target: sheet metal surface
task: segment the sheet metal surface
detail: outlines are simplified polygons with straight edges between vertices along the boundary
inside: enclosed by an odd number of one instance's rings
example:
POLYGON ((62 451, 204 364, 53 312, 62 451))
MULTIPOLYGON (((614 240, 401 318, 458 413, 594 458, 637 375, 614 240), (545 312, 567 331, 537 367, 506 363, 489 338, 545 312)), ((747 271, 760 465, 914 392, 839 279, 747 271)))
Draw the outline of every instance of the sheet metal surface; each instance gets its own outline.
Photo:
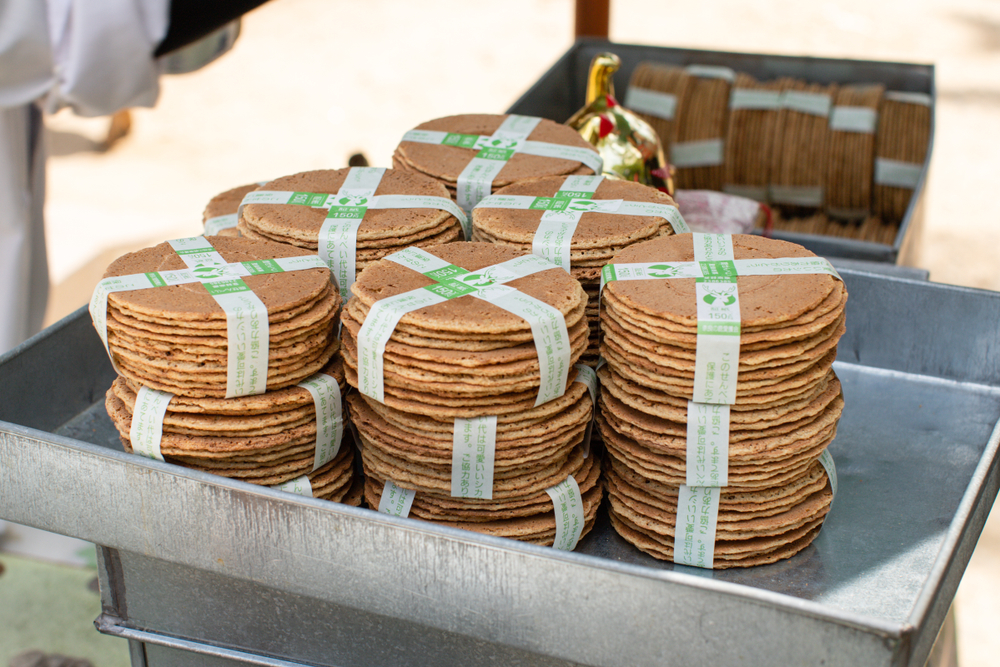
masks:
POLYGON ((85 312, 79 312, 0 361, 0 517, 105 544, 101 582, 106 628, 160 637, 166 655, 174 639, 309 664, 575 664, 735 664, 922 665, 997 493, 1000 379, 1000 294, 844 271, 849 291, 848 326, 837 365, 848 402, 833 449, 841 487, 823 532, 813 545, 789 561, 743 571, 706 572, 655 561, 628 546, 602 521, 577 553, 568 554, 289 495, 123 454, 101 404, 112 374, 85 312), (951 318, 951 325, 928 323, 927 312, 951 318))

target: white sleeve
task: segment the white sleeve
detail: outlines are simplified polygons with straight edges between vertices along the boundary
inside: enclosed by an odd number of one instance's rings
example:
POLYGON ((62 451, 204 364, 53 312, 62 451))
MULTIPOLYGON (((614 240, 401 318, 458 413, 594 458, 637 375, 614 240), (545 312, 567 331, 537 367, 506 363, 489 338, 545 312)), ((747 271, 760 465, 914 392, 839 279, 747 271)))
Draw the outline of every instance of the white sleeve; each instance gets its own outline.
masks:
POLYGON ((122 108, 153 105, 158 97, 160 69, 152 54, 167 33, 170 0, 5 0, 0 7, 0 106, 15 106, 43 97, 48 111, 71 105, 78 114, 88 116, 106 115, 122 108))

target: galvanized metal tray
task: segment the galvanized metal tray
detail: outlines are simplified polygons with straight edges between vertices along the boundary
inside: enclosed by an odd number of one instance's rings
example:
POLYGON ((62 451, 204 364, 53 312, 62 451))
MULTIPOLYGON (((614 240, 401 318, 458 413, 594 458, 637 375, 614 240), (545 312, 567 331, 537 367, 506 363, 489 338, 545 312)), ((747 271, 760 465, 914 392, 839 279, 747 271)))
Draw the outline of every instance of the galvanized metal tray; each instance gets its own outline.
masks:
POLYGON ((510 108, 507 112, 544 117, 563 123, 584 104, 588 70, 593 56, 604 51, 612 51, 621 58, 622 64, 614 79, 616 92, 623 101, 633 70, 644 60, 679 66, 694 64, 725 66, 763 80, 789 76, 817 83, 884 83, 888 90, 925 93, 931 96, 931 130, 927 154, 919 182, 916 187, 893 244, 889 245, 859 240, 776 230, 773 236, 803 245, 819 255, 884 262, 913 264, 913 250, 919 243, 923 214, 923 197, 933 145, 936 95, 933 65, 808 57, 738 53, 613 43, 595 38, 583 38, 578 41, 527 91, 510 108))
POLYGON ((841 489, 817 542, 787 562, 745 570, 710 572, 655 561, 622 542, 603 520, 575 553, 565 553, 287 494, 126 455, 103 411, 103 394, 114 376, 85 310, 79 311, 0 359, 0 517, 99 543, 103 615, 97 620, 100 630, 131 639, 135 665, 442 665, 846 665, 921 666, 927 657, 1000 485, 1000 294, 846 270, 842 272, 851 296, 836 369, 844 385, 847 406, 832 451, 838 466, 841 489))

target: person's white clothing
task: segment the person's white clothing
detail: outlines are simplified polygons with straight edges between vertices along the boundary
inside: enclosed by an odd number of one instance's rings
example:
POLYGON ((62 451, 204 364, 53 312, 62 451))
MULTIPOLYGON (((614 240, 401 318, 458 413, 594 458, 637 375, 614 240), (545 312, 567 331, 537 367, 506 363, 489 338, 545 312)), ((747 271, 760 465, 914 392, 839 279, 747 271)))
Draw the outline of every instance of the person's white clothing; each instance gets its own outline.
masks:
POLYGON ((154 105, 159 92, 159 68, 152 54, 167 32, 170 0, 0 0, 0 354, 39 330, 44 315, 48 286, 43 219, 45 154, 39 105, 50 113, 66 105, 82 116, 105 116, 123 108, 154 105))

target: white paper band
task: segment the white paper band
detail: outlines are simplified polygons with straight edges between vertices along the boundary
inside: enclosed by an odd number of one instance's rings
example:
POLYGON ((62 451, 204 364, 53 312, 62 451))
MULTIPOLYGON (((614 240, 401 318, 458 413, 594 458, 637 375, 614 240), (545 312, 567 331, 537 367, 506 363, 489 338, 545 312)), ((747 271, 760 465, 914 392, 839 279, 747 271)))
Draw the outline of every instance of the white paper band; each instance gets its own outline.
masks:
POLYGON ((362 394, 384 404, 384 373, 383 358, 386 345, 400 319, 406 314, 418 309, 444 302, 446 298, 426 290, 418 289, 377 301, 371 308, 359 332, 357 340, 358 356, 358 389, 362 394))
POLYGON ((141 386, 136 396, 130 428, 129 438, 134 453, 138 454, 147 458, 164 461, 160 448, 162 437, 163 420, 169 404, 174 395, 170 393, 156 390, 141 386))
POLYGON ((600 202, 591 199, 604 176, 568 176, 554 197, 555 201, 566 201, 566 208, 559 210, 547 210, 542 213, 541 220, 532 240, 532 253, 547 260, 569 272, 571 267, 571 250, 572 238, 581 217, 588 209, 596 211, 601 208, 600 202))
POLYGON ((740 342, 740 311, 731 235, 694 233, 693 238, 694 255, 702 274, 696 285, 697 313, 697 333, 693 400, 698 403, 731 404, 735 402, 736 385, 740 342))
POLYGON ((755 110, 768 110, 780 108, 782 104, 782 94, 780 91, 749 89, 740 88, 733 88, 730 93, 729 108, 732 110, 742 109, 755 110))
POLYGON ((670 160, 673 165, 679 168, 706 166, 714 166, 723 164, 724 159, 724 142, 722 138, 676 143, 670 148, 670 160))
POLYGON ((236 228, 238 223, 238 218, 237 214, 229 214, 211 218, 205 221, 204 226, 204 236, 214 236, 219 234, 222 230, 236 228))
POLYGON ((692 64, 685 68, 686 72, 691 75, 702 78, 714 78, 726 80, 731 84, 735 82, 736 74, 734 70, 728 67, 696 64, 692 64))
POLYGON ((667 120, 673 120, 676 114, 677 100, 676 95, 642 88, 630 85, 626 92, 624 103, 625 107, 633 111, 653 116, 667 120))
POLYGON ((833 106, 830 115, 829 126, 832 131, 840 131, 871 134, 875 133, 878 115, 876 109, 857 106, 833 106))
POLYGON ((831 487, 832 492, 835 498, 838 487, 838 481, 835 463, 828 449, 824 449, 819 458, 819 461, 826 471, 831 487))
POLYGON ((346 302, 350 295, 349 289, 356 277, 357 234, 364 217, 385 172, 385 168, 354 167, 349 170, 340 189, 332 197, 327 216, 318 233, 318 254, 331 269, 339 289, 342 300, 346 302))
POLYGON ((725 184, 722 191, 729 194, 754 200, 760 202, 766 202, 768 199, 769 190, 768 186, 760 186, 733 184, 725 184))
POLYGON ((483 416, 470 419, 458 418, 454 419, 451 483, 451 496, 461 498, 492 499, 497 431, 497 416, 483 416))
POLYGON ((307 390, 312 397, 316 415, 316 442, 314 458, 313 472, 335 458, 339 452, 342 442, 344 425, 341 393, 337 380, 329 375, 319 373, 296 385, 307 390))
POLYGON ((481 149, 457 177, 457 203, 464 210, 470 212, 478 202, 491 193, 492 182, 513 154, 522 148, 528 137, 540 121, 539 118, 511 115, 504 120, 496 131, 488 137, 480 137, 475 147, 481 149))
POLYGON ((573 382, 579 382, 585 384, 591 397, 593 409, 591 419, 588 424, 585 434, 583 446, 585 458, 589 457, 591 448, 591 440, 597 408, 597 395, 598 381, 596 371, 588 366, 583 364, 577 364, 573 366, 578 372, 573 382))
POLYGON ((721 490, 717 487, 692 487, 683 484, 679 488, 673 559, 676 564, 685 565, 709 569, 713 568, 715 539, 721 490))
POLYGON ((917 104, 930 107, 934 104, 930 95, 925 93, 898 91, 887 91, 883 94, 885 99, 890 100, 907 103, 917 104))
POLYGON ((603 172, 603 161, 599 153, 594 149, 533 141, 526 141, 520 151, 531 155, 577 161, 589 168, 598 176, 603 172))
POLYGON ((787 90, 782 93, 781 104, 784 108, 804 113, 825 117, 829 115, 832 103, 830 94, 787 90))
POLYGON ((273 489, 306 497, 313 497, 313 489, 308 475, 303 475, 278 485, 272 486, 273 489))
POLYGON ((883 158, 875 158, 874 182, 880 185, 910 189, 915 189, 919 182, 923 169, 923 164, 911 163, 883 158))
POLYGON ((700 486, 721 487, 728 485, 728 470, 730 409, 730 405, 711 405, 689 401, 687 417, 686 486, 700 486))
POLYGON ((252 292, 241 278, 234 278, 229 275, 230 266, 203 236, 169 240, 170 245, 191 271, 200 276, 206 289, 226 314, 227 328, 227 379, 226 398, 265 393, 268 371, 269 339, 269 325, 267 308, 256 294, 252 292))
POLYGON ((564 316, 555 308, 537 299, 505 285, 493 285, 482 289, 473 295, 529 321, 540 367, 540 386, 535 406, 541 405, 565 393, 571 355, 570 341, 564 316))
POLYGON ((823 205, 824 195, 824 190, 822 186, 798 186, 776 185, 772 184, 769 188, 770 196, 770 201, 777 203, 802 206, 817 207, 823 205))
MULTIPOLYGON (((588 200, 592 202, 619 202, 615 204, 595 204, 595 208, 598 212, 619 215, 646 216, 655 216, 665 218, 671 226, 676 234, 689 233, 690 229, 676 206, 656 203, 615 200, 588 200)), ((480 202, 477 208, 501 208, 525 210, 534 208, 540 210, 546 211, 558 201, 556 198, 545 198, 517 195, 491 195, 480 202)), ((587 206, 576 202, 577 207, 587 206)))
POLYGON ((545 489, 553 503, 555 516, 556 532, 553 548, 568 551, 575 549, 584 528, 585 519, 580 489, 574 477, 571 475, 561 483, 545 489))
POLYGON ((416 491, 410 489, 406 489, 398 486, 391 480, 387 480, 384 485, 379 504, 378 512, 400 517, 407 517, 410 511, 416 491))

